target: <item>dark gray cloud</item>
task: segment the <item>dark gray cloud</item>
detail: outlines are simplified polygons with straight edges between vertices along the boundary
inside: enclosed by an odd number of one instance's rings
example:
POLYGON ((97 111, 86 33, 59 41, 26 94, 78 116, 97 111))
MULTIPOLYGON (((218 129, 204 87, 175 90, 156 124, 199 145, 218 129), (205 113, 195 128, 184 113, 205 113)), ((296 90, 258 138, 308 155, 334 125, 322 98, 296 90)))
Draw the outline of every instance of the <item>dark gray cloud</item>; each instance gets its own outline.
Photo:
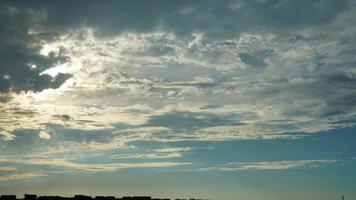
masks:
POLYGON ((233 35, 248 30, 256 30, 282 28, 285 29, 317 25, 327 22, 347 7, 349 1, 345 0, 334 1, 330 0, 304 0, 296 1, 274 0, 255 0, 251 1, 247 0, 225 1, 204 0, 192 1, 187 0, 171 1, 157 0, 159 1, 104 1, 92 0, 83 2, 79 0, 71 1, 43 1, 42 0, 29 2, 23 1, 8 1, 8 4, 12 4, 17 6, 35 8, 33 9, 45 8, 48 14, 45 23, 46 26, 66 28, 71 28, 81 26, 89 26, 98 28, 99 33, 105 35, 115 33, 128 31, 137 32, 147 32, 159 29, 167 31, 171 31, 189 36, 192 32, 199 31, 206 32, 216 36, 233 35))
POLYGON ((265 50, 266 51, 261 51, 249 53, 241 53, 239 54, 241 61, 247 64, 252 67, 264 67, 268 64, 263 60, 265 59, 273 52, 265 50))
MULTIPOLYGON (((3 1, 0 5, 1 10, 0 17, 0 92, 15 91, 40 91, 46 88, 57 88, 70 76, 61 74, 54 79, 48 75, 40 75, 41 72, 66 59, 60 55, 46 57, 38 54, 41 40, 49 40, 69 29, 88 26, 96 28, 96 35, 109 35, 124 32, 149 32, 159 30, 172 32, 190 37, 193 32, 204 32, 208 35, 218 37, 235 36, 242 32, 262 30, 286 30, 315 25, 320 25, 327 22, 347 7, 348 1, 315 0, 289 1, 276 0, 260 1, 249 1, 245 0, 224 2, 212 1, 188 1, 184 0, 171 2, 165 1, 103 1, 92 0, 84 2, 78 0, 74 1, 3 1), (30 29, 39 29, 41 33, 29 34, 30 29)), ((260 55, 241 54, 241 59, 248 64, 256 65, 264 65, 260 55)), ((172 49, 161 48, 150 51, 160 54, 172 51, 172 49)))
POLYGON ((61 74, 54 78, 48 75, 40 75, 41 72, 65 60, 65 57, 52 55, 50 56, 44 56, 39 54, 42 40, 47 40, 51 38, 46 35, 31 33, 31 29, 38 27, 46 17, 46 11, 42 9, 36 10, 29 8, 23 8, 9 5, 5 3, 0 3, 0 92, 9 92, 10 90, 15 92, 32 90, 33 91, 40 91, 47 88, 58 88, 65 80, 69 78, 69 74, 61 74))

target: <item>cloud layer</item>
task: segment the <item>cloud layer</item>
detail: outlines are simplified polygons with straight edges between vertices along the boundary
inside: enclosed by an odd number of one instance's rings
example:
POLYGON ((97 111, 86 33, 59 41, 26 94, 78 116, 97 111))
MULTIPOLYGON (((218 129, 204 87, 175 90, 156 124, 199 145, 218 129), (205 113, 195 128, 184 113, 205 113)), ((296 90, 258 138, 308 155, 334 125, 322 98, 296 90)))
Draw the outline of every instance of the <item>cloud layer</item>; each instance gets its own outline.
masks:
POLYGON ((198 171, 230 171, 251 170, 279 170, 296 169, 300 169, 313 168, 320 167, 323 165, 331 165, 336 163, 339 161, 333 160, 298 160, 294 161, 284 161, 262 162, 255 162, 227 163, 228 164, 212 167, 207 167, 198 169, 198 171))
MULTIPOLYGON (((354 126, 356 111, 356 78, 355 59, 356 9, 354 1, 331 1, 327 0, 291 1, 274 0, 262 1, 241 1, 224 2, 210 1, 181 1, 175 2, 157 1, 146 3, 109 1, 105 2, 89 1, 84 5, 76 0, 69 6, 58 1, 44 3, 38 0, 32 3, 12 1, 0 3, 0 153, 6 157, 0 163, 28 165, 36 165, 63 167, 89 172, 112 171, 127 168, 154 167, 173 167, 185 163, 176 160, 197 149, 191 146, 170 147, 170 143, 193 141, 198 142, 277 139, 299 139, 312 133, 354 126), (161 148, 145 148, 137 150, 135 142, 157 142, 161 148), (116 159, 139 159, 137 163, 116 163, 116 159), (110 159, 104 164, 96 164, 99 156, 110 159), (23 161, 10 158, 19 155, 25 157, 23 161), (88 164, 79 163, 81 159, 89 159, 88 164), (155 159, 160 162, 146 162, 155 159)), ((324 164, 330 161, 314 160, 312 161, 264 163, 235 163, 220 167, 228 170, 255 169, 285 169, 324 164)), ((0 180, 47 175, 44 171, 36 172, 23 171, 17 175, 9 173, 0 180)), ((1 171, 12 171, 5 167, 1 171)))

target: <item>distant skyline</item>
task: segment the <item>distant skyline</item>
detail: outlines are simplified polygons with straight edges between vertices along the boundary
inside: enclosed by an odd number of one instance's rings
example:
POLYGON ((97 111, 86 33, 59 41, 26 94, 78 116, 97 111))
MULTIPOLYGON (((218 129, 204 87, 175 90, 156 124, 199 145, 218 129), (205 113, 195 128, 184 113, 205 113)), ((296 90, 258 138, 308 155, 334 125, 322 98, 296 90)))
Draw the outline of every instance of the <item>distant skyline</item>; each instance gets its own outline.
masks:
MULTIPOLYGON (((99 200, 170 200, 166 198, 158 198, 147 196, 125 196, 121 197, 109 196, 95 196, 95 197, 84 195, 65 196, 38 196, 35 194, 26 194, 22 197, 19 197, 15 195, 0 195, 0 200, 17 200, 21 199, 26 200, 94 200, 92 199, 99 200)), ((198 199, 194 198, 184 199, 175 198, 175 200, 204 200, 202 199, 198 199)))
POLYGON ((125 0, 121 1, 77 0, 30 1, 0 0, 0 194, 26 194, 72 196, 76 194, 113 196, 138 195, 174 198, 196 198, 218 200, 336 200, 345 195, 345 199, 356 199, 356 0, 174 0, 125 0))

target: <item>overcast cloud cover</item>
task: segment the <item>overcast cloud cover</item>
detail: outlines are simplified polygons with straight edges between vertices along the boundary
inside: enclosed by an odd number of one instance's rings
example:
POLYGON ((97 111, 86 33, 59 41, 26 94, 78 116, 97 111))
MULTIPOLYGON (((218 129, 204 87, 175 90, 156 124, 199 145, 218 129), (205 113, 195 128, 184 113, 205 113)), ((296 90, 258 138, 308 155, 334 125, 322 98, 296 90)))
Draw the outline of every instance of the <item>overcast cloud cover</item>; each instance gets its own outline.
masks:
POLYGON ((260 157, 254 161, 237 159, 233 155, 238 151, 232 148, 221 152, 215 151, 215 145, 226 142, 256 141, 256 145, 265 140, 287 141, 308 139, 315 134, 347 128, 354 130, 356 111, 356 2, 352 0, 293 0, 180 1, 0 1, 0 181, 29 179, 79 171, 85 173, 103 173, 136 168, 155 168, 186 172, 197 171, 203 173, 213 171, 277 170, 319 168, 325 165, 344 165, 352 161, 356 151, 351 148, 346 156, 324 158, 324 154, 309 158, 307 152, 297 157, 284 156, 276 160, 260 157), (214 156, 204 161, 190 157, 199 150, 214 156), (220 155, 224 155, 225 160, 215 161, 220 155))

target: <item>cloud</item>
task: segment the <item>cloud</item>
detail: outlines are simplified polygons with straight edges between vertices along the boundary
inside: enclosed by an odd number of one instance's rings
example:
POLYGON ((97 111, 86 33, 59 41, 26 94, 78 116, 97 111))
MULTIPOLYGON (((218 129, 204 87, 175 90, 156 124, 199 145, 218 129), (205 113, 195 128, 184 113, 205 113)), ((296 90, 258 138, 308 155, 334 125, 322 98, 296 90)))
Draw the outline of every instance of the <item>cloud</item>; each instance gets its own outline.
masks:
POLYGON ((227 1, 223 3, 215 1, 207 1, 202 0, 194 1, 167 2, 163 0, 143 2, 136 1, 124 2, 108 1, 104 3, 94 1, 84 4, 80 2, 73 2, 69 5, 64 5, 58 2, 37 2, 16 4, 16 2, 8 2, 9 5, 20 5, 24 7, 29 7, 33 9, 37 9, 45 6, 49 11, 46 17, 46 24, 51 27, 60 27, 65 30, 72 29, 79 26, 89 26, 98 29, 98 35, 105 36, 115 35, 124 32, 146 33, 159 29, 165 31, 173 32, 178 35, 190 35, 195 32, 207 32, 215 37, 223 37, 235 35, 243 31, 270 30, 283 28, 286 30, 309 27, 326 23, 332 19, 347 8, 349 1, 345 0, 334 1, 328 0, 302 0, 297 3, 293 1, 276 0, 268 1, 249 0, 227 1), (65 15, 62 10, 66 10, 65 15))
MULTIPOLYGON (((4 156, 23 156, 30 159, 21 164, 50 166, 52 161, 54 166, 89 172, 107 171, 148 166, 173 166, 178 163, 156 162, 119 164, 112 160, 104 164, 87 164, 79 162, 78 157, 82 159, 94 157, 99 154, 117 159, 168 159, 181 158, 194 149, 167 149, 163 148, 167 143, 185 141, 219 141, 277 139, 298 139, 313 133, 354 126, 356 114, 355 88, 356 78, 354 48, 356 43, 355 6, 348 1, 313 0, 291 1, 278 0, 262 1, 241 1, 224 2, 202 1, 132 3, 108 1, 104 3, 93 1, 84 5, 78 2, 69 5, 56 2, 10 2, 0 3, 0 59, 0 88, 0 149, 4 156), (135 142, 157 142, 162 149, 156 150, 147 148, 141 151, 135 150, 135 142), (56 156, 63 159, 48 159, 56 156)), ((236 170, 260 168, 272 169, 295 168, 325 164, 322 160, 309 161, 286 161, 267 163, 238 163, 219 166, 228 170, 236 170)))
MULTIPOLYGON (((225 139, 254 138, 276 138, 280 135, 295 132, 318 132, 352 125, 352 123, 337 123, 347 119, 352 119, 355 114, 353 103, 341 103, 353 98, 352 89, 354 73, 347 64, 352 61, 352 56, 342 59, 339 63, 335 63, 344 51, 351 48, 345 44, 337 45, 333 35, 318 36, 323 33, 316 27, 302 27, 303 32, 298 31, 287 33, 263 32, 245 32, 228 40, 215 38, 203 33, 194 33, 192 38, 183 37, 172 32, 158 31, 147 33, 126 32, 102 38, 95 35, 95 27, 81 27, 66 32, 52 40, 44 43, 40 52, 47 57, 51 51, 56 55, 60 53, 68 59, 63 63, 40 73, 52 76, 62 73, 69 73, 73 76, 57 89, 49 89, 36 93, 18 94, 15 100, 6 104, 10 111, 3 117, 22 125, 14 127, 7 125, 5 130, 10 132, 16 129, 37 129, 44 124, 57 124, 71 128, 87 130, 114 129, 116 124, 121 123, 137 126, 152 127, 156 126, 169 128, 173 132, 195 132, 199 134, 185 136, 203 140, 211 137, 206 137, 207 130, 226 129, 233 127, 225 139), (27 110, 30 103, 32 112, 19 117, 11 109, 27 110), (264 130, 266 136, 260 136, 256 130, 264 130), (330 97, 328 91, 332 91, 335 95, 330 97), (336 64, 341 67, 330 68, 336 64), (248 120, 244 115, 251 116, 248 120), (214 108, 208 105, 218 105, 214 108)), ((327 30, 340 23, 341 14, 329 23, 321 24, 327 30)), ((350 38, 348 34, 343 32, 337 39, 350 38)), ((221 134, 217 139, 225 140, 221 134)), ((352 8, 343 12, 351 12, 352 8)))
POLYGON ((298 169, 303 169, 321 167, 327 165, 331 165, 339 163, 341 161, 333 160, 297 160, 293 161, 284 161, 262 162, 245 162, 233 163, 229 163, 222 165, 211 167, 209 167, 199 168, 198 171, 230 171, 251 170, 277 170, 298 169))
POLYGON ((39 55, 42 41, 47 40, 46 36, 37 34, 31 32, 31 29, 40 26, 46 18, 47 14, 45 9, 20 8, 15 6, 8 5, 4 1, 0 5, 0 15, 1 19, 0 24, 1 27, 0 36, 0 93, 28 91, 41 91, 48 88, 58 88, 65 80, 69 78, 69 74, 60 74, 53 78, 47 75, 40 75, 41 71, 47 69, 64 60, 66 58, 59 56, 46 57, 39 55))
POLYGON ((332 97, 326 97, 328 85, 347 89, 352 81, 352 71, 347 71, 347 76, 336 76, 331 73, 342 74, 342 72, 332 72, 321 67, 309 74, 309 69, 300 65, 316 65, 313 55, 325 53, 318 43, 304 39, 294 40, 295 36, 278 37, 274 34, 244 34, 230 41, 229 45, 207 38, 199 43, 198 50, 189 50, 189 41, 167 33, 136 34, 130 33, 104 39, 96 38, 90 29, 80 29, 67 34, 51 45, 54 50, 67 49, 66 54, 71 60, 64 65, 55 67, 57 72, 72 73, 73 77, 56 90, 48 90, 38 93, 17 94, 11 102, 6 103, 8 110, 4 116, 7 121, 16 121, 17 126, 9 126, 4 119, 4 127, 10 132, 16 129, 38 129, 45 124, 57 124, 71 128, 87 130, 114 129, 116 123, 124 123, 132 126, 155 127, 165 127, 169 129, 170 134, 154 134, 158 141, 167 141, 168 137, 177 140, 215 140, 284 138, 283 134, 295 132, 316 132, 350 125, 333 123, 353 116, 353 107, 350 103, 348 108, 335 107, 336 102, 350 99, 352 91, 344 90, 345 94, 332 97), (201 74, 189 77, 189 73, 181 73, 176 80, 170 80, 175 68, 181 65, 192 65, 198 69, 211 68, 217 74, 201 74), (167 41, 178 57, 170 54, 158 56, 150 54, 152 47, 167 41), (262 52, 266 52, 263 58, 265 67, 254 68, 251 55, 258 55, 262 52), (153 73, 150 66, 158 64, 165 66, 161 70, 153 73), (226 130, 223 134, 212 134, 215 129, 226 130), (228 64, 224 60, 234 63, 238 63, 238 67, 228 64), (209 64, 209 59, 213 59, 218 64, 209 64), (94 66, 93 68, 85 68, 83 63, 94 66), (284 45, 288 46, 288 52, 281 49, 284 45), (145 77, 145 73, 152 73, 153 77, 145 77), (293 107, 286 104, 290 101, 294 102, 293 107), (25 111, 30 103, 31 111, 25 111), (110 105, 97 106, 105 102, 110 105), (220 54, 228 57, 219 59, 220 54), (126 68, 127 64, 136 68, 126 68), (188 134, 184 132, 193 132, 198 134, 188 134), (304 50, 298 51, 292 50, 299 48, 304 50), (345 99, 333 99, 345 96, 345 99), (209 105, 219 105, 216 107, 209 107, 209 105), (82 32, 81 40, 77 39, 82 32), (250 77, 258 77, 255 81, 250 77), (231 70, 228 75, 225 70, 231 70), (166 69, 174 70, 165 72, 166 69), (219 76, 225 77, 224 81, 219 76), (330 109, 340 109, 335 111, 330 109), (18 116, 19 111, 22 115, 18 116))
POLYGON ((12 166, 0 166, 0 171, 15 171, 18 169, 16 167, 12 166))
POLYGON ((47 174, 42 172, 32 172, 19 170, 17 167, 13 166, 0 166, 0 181, 1 181, 20 180, 43 176, 47 176, 47 174))
POLYGON ((4 131, 0 131, 0 139, 3 141, 10 141, 15 139, 16 137, 16 135, 14 135, 8 132, 4 131))
POLYGON ((190 152, 194 149, 190 147, 180 147, 178 148, 165 148, 150 150, 144 150, 146 151, 140 153, 136 153, 120 154, 111 156, 112 158, 127 159, 158 159, 177 158, 182 157, 184 153, 190 152))
POLYGON ((5 162, 37 166, 47 166, 63 168, 82 171, 95 173, 102 172, 107 172, 120 170, 124 169, 145 168, 154 168, 167 167, 171 167, 190 164, 191 163, 186 163, 164 162, 152 162, 130 163, 102 163, 98 164, 94 163, 77 163, 69 160, 63 159, 26 159, 22 160, 2 158, 1 157, 0 162, 5 162))
POLYGON ((40 131, 39 133, 39 137, 43 139, 50 139, 51 137, 49 133, 48 135, 48 133, 44 131, 40 131))
POLYGON ((47 176, 48 174, 36 172, 17 172, 19 173, 11 174, 1 174, 0 177, 0 181, 6 181, 17 180, 28 179, 32 178, 37 177, 47 176))

